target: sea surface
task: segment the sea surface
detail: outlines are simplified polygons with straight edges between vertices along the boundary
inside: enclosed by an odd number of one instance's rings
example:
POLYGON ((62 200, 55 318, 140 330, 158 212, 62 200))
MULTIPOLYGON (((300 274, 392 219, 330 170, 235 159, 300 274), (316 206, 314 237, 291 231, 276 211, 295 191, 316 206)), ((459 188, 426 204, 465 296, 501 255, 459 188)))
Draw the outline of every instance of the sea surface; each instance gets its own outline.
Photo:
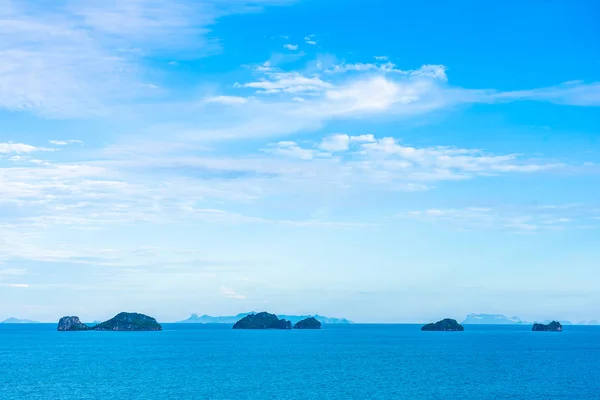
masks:
POLYGON ((563 332, 531 332, 529 326, 466 326, 466 332, 421 332, 419 325, 330 325, 319 331, 249 331, 233 330, 228 325, 164 324, 162 332, 57 332, 55 324, 23 325, 0 325, 0 399, 364 399, 600 399, 600 327, 566 326, 563 332))

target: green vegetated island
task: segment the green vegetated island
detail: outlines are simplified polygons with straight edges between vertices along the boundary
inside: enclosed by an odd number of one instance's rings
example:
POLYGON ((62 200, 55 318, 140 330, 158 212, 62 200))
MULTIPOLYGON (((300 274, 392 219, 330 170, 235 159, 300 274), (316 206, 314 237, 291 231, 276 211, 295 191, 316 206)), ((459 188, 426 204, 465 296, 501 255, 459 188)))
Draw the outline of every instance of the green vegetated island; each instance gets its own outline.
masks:
POLYGON ((57 331, 161 331, 162 327, 155 319, 144 314, 123 312, 110 319, 92 326, 87 325, 81 322, 77 316, 68 316, 62 317, 59 321, 57 331))
MULTIPOLYGON (((434 323, 430 323, 425 325, 421 328, 421 331, 463 331, 465 330, 463 325, 459 324, 456 320, 447 318, 434 323)), ((562 332, 562 324, 557 321, 553 321, 547 324, 541 323, 535 323, 532 328, 533 331, 562 332)))
MULTIPOLYGON (((77 316, 66 316, 59 319, 57 331, 162 331, 162 326, 153 318, 143 314, 123 312, 108 320, 92 325, 83 324, 77 316)), ((284 330, 297 329, 301 330, 312 329, 321 329, 322 324, 316 317, 309 317, 299 320, 294 324, 290 321, 267 312, 246 314, 233 325, 233 329, 248 329, 252 330, 271 329, 284 330)), ((423 325, 420 331, 460 332, 466 329, 454 319, 447 318, 436 322, 423 325)), ((541 323, 535 323, 532 328, 533 331, 561 332, 563 328, 561 322, 553 321, 547 324, 541 323)))
POLYGON ((321 322, 312 316, 299 321, 292 326, 291 322, 284 319, 280 319, 277 315, 264 312, 253 314, 248 314, 233 325, 233 329, 284 329, 282 330, 291 329, 321 329, 321 322))
MULTIPOLYGON (((162 330, 162 326, 153 318, 143 314, 122 312, 111 319, 92 326, 82 323, 78 316, 68 316, 62 317, 59 321, 57 331, 158 331, 162 330)), ((278 318, 276 315, 265 312, 254 314, 248 314, 234 324, 233 329, 321 329, 322 323, 313 317, 309 317, 296 322, 293 326, 290 321, 278 318)))
POLYGON ((563 328, 561 323, 557 321, 553 321, 548 324, 538 323, 534 323, 532 330, 535 331, 545 331, 560 332, 564 329, 563 328))
POLYGON ((437 322, 424 325, 421 329, 423 331, 464 331, 464 327, 457 322, 456 320, 447 318, 437 322))

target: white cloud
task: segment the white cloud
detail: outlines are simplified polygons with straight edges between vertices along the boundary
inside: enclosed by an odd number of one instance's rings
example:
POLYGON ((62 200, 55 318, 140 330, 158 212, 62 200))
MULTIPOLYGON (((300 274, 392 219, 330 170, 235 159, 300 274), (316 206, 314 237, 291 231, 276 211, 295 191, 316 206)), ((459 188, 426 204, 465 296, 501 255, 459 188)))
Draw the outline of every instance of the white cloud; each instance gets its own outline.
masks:
POLYGON ((29 288, 30 286, 29 284, 25 284, 19 283, 20 284, 15 283, 11 283, 7 284, 0 283, 0 286, 2 286, 16 288, 29 288))
POLYGON ((265 94, 281 93, 282 92, 295 94, 300 93, 309 93, 314 92, 318 93, 334 87, 331 83, 325 82, 318 77, 306 77, 297 72, 268 72, 267 77, 258 81, 241 84, 238 83, 234 86, 241 88, 248 88, 259 89, 258 92, 265 94))
MULTIPOLYGON (((439 65, 424 65, 414 70, 402 70, 390 63, 345 64, 325 63, 319 61, 308 65, 303 71, 282 71, 269 62, 253 70, 260 78, 247 82, 236 83, 234 87, 252 89, 258 93, 272 95, 252 98, 251 102, 229 110, 223 109, 220 120, 214 120, 210 125, 204 118, 201 127, 194 127, 194 134, 187 137, 203 141, 258 137, 280 136, 322 128, 329 120, 350 119, 365 119, 381 116, 397 119, 412 119, 457 105, 486 102, 515 101, 532 97, 532 93, 516 92, 500 93, 488 90, 473 90, 448 86, 445 66, 439 65)), ((593 87, 588 87, 588 91, 593 91, 593 87)), ((589 96, 587 100, 593 100, 593 96, 589 96)))
POLYGON ((344 86, 339 87, 325 92, 325 98, 329 107, 321 109, 324 110, 330 109, 333 114, 372 113, 382 113, 389 110, 396 105, 400 107, 405 106, 408 108, 421 102, 428 92, 434 88, 430 82, 413 82, 406 84, 398 83, 380 76, 371 78, 356 81, 344 86))
POLYGON ((214 96, 216 97, 211 97, 204 99, 205 104, 206 103, 213 103, 225 105, 237 105, 244 104, 248 102, 248 99, 243 97, 235 96, 214 96))
POLYGON ((293 51, 298 49, 298 45, 289 44, 285 44, 283 47, 289 50, 292 50, 293 51))
POLYGON ((560 168, 560 164, 528 161, 524 156, 487 154, 477 149, 438 147, 416 147, 404 145, 394 138, 378 138, 371 134, 356 135, 334 134, 315 142, 281 141, 261 146, 262 150, 235 156, 223 154, 217 150, 188 154, 185 149, 171 146, 167 152, 160 152, 161 145, 153 153, 139 152, 92 154, 93 160, 72 164, 49 160, 38 165, 0 168, 0 205, 17 206, 21 212, 7 216, 4 220, 33 232, 55 226, 66 226, 98 229, 108 225, 138 222, 159 223, 200 220, 211 222, 283 224, 293 226, 322 226, 343 227, 356 221, 317 221, 308 219, 266 218, 258 212, 255 216, 225 209, 224 204, 235 209, 238 204, 261 204, 275 198, 314 203, 327 192, 334 198, 373 189, 388 193, 431 190, 436 182, 464 180, 503 174, 534 173, 560 168))
POLYGON ((425 77, 445 81, 447 80, 446 71, 446 67, 442 65, 424 65, 415 70, 405 70, 397 69, 395 64, 389 61, 385 63, 365 63, 343 64, 336 65, 325 71, 331 74, 336 73, 359 72, 367 72, 392 73, 403 76, 417 78, 421 78, 425 77))
POLYGON ((324 150, 335 152, 348 150, 350 139, 349 135, 343 134, 336 134, 327 137, 322 140, 319 147, 324 150))
POLYGON ((386 56, 375 56, 374 58, 379 61, 387 61, 389 58, 386 56))
POLYGON ((419 220, 432 223, 440 223, 459 230, 488 229, 498 229, 522 233, 526 233, 588 228, 590 220, 593 219, 591 211, 584 207, 564 207, 564 205, 544 207, 526 206, 507 206, 500 207, 471 207, 452 209, 431 209, 403 212, 397 215, 399 218, 419 220))
POLYGON ((505 92, 490 92, 485 99, 488 101, 512 101, 523 100, 544 101, 559 104, 585 106, 600 106, 600 82, 585 83, 580 81, 573 81, 564 83, 560 85, 544 88, 505 92))
POLYGON ((309 36, 305 36, 304 40, 306 44, 312 45, 316 45, 317 43, 317 41, 315 39, 315 35, 307 35, 309 36))
POLYGON ((374 135, 370 134, 366 134, 355 136, 350 136, 346 134, 335 134, 323 138, 318 148, 328 151, 335 152, 345 151, 349 149, 350 143, 366 143, 375 141, 374 135))
POLYGON ((367 72, 371 71, 382 72, 387 73, 385 72, 407 73, 404 71, 396 69, 396 65, 390 62, 382 64, 368 63, 343 64, 335 65, 326 71, 328 73, 334 73, 359 72, 367 72))
POLYGON ((269 148, 262 150, 272 154, 305 160, 310 160, 317 156, 329 156, 329 154, 324 153, 320 153, 313 149, 306 149, 299 146, 296 142, 288 141, 281 141, 271 145, 269 148))
POLYGON ((546 163, 542 164, 524 163, 519 162, 517 155, 511 154, 498 156, 485 154, 479 150, 444 147, 417 148, 409 146, 403 146, 395 138, 387 137, 362 145, 363 151, 376 157, 381 156, 394 156, 415 164, 446 171, 456 170, 468 173, 485 173, 518 172, 526 173, 566 167, 561 163, 546 163))
POLYGON ((372 142, 376 141, 376 140, 373 134, 364 134, 356 136, 351 136, 350 139, 351 141, 356 142, 362 143, 363 142, 372 142))
POLYGON ((83 141, 79 140, 50 140, 49 143, 50 143, 57 146, 65 146, 71 144, 76 144, 83 145, 83 141))
POLYGON ((243 295, 236 292, 231 288, 226 286, 222 286, 220 289, 221 294, 225 296, 226 297, 233 299, 242 300, 246 299, 246 296, 243 295))
POLYGON ((0 143, 0 154, 16 153, 17 154, 30 153, 40 151, 52 151, 52 149, 44 148, 21 143, 0 143))
POLYGON ((221 16, 245 11, 263 5, 285 3, 275 0, 243 0, 218 4, 209 0, 190 1, 184 0, 172 0, 66 1, 52 2, 52 7, 32 1, 3 1, 0 7, 0 47, 0 108, 16 111, 30 111, 46 117, 65 117, 94 116, 108 113, 111 106, 158 94, 152 87, 157 85, 144 79, 153 73, 144 63, 144 57, 160 52, 162 56, 193 54, 195 58, 218 50, 218 43, 206 38, 210 26, 221 16))
POLYGON ((7 268, 5 269, 0 269, 0 277, 5 276, 20 276, 25 275, 27 274, 27 270, 23 268, 7 268))

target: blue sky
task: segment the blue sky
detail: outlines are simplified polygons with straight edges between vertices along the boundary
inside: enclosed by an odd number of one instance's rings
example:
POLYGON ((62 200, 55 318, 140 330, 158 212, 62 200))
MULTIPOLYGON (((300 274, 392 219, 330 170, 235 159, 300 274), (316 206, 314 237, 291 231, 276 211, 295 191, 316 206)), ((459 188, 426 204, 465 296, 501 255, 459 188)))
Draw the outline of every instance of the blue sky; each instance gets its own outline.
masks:
POLYGON ((594 19, 600 11, 598 2, 534 1, 483 5, 477 1, 427 2, 279 0, 146 0, 33 2, 2 0, 0 4, 0 274, 0 319, 14 316, 51 322, 68 313, 90 320, 106 318, 122 310, 145 312, 163 321, 181 320, 193 312, 226 315, 255 309, 282 313, 317 313, 367 322, 420 322, 448 316, 460 319, 468 312, 503 313, 529 319, 599 320, 600 160, 600 28, 594 19))

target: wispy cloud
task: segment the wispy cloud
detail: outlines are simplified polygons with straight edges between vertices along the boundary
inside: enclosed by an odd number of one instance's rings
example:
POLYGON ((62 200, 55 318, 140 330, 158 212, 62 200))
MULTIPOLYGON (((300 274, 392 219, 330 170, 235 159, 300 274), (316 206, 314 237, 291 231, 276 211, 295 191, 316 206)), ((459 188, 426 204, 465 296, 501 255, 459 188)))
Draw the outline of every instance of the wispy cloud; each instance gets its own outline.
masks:
POLYGON ((0 8, 0 18, 3 22, 0 31, 0 57, 3 61, 0 71, 0 108, 18 111, 30 111, 46 117, 68 117, 98 115, 108 112, 107 107, 147 96, 155 96, 155 82, 149 81, 152 70, 143 62, 146 57, 160 52, 163 56, 198 57, 218 50, 218 43, 207 38, 208 29, 220 16, 252 10, 263 5, 291 3, 274 0, 247 0, 216 3, 209 0, 192 1, 182 0, 123 0, 110 2, 95 0, 80 2, 60 0, 49 6, 31 2, 3 2, 0 8))
POLYGON ((216 96, 214 97, 209 97, 204 99, 205 104, 206 103, 212 103, 226 105, 239 105, 247 103, 249 101, 247 98, 236 96, 216 96))
POLYGON ((565 104, 596 105, 597 85, 577 82, 550 88, 543 88, 527 91, 500 92, 486 89, 471 89, 452 86, 445 65, 424 65, 416 69, 400 69, 390 61, 373 63, 332 63, 328 66, 319 62, 309 64, 304 70, 285 70, 269 62, 256 66, 253 71, 259 79, 237 82, 232 86, 239 91, 234 95, 253 99, 226 117, 227 125, 214 121, 214 127, 209 129, 195 129, 195 135, 199 140, 243 138, 262 136, 284 136, 295 132, 319 129, 329 120, 344 119, 368 119, 383 115, 395 119, 415 119, 434 112, 465 104, 488 103, 529 100, 546 101, 565 104), (249 94, 240 89, 253 89, 249 94), (269 95, 256 97, 256 94, 269 95))
POLYGON ((354 136, 350 136, 346 134, 335 134, 323 138, 319 146, 322 149, 327 151, 336 152, 345 151, 349 149, 349 146, 352 142, 357 143, 371 142, 375 142, 375 137, 371 134, 366 134, 354 136))
POLYGON ((491 207, 472 207, 449 209, 430 209, 404 212, 397 214, 400 219, 413 219, 431 223, 439 223, 455 229, 464 230, 487 229, 497 229, 522 233, 528 233, 554 231, 569 229, 586 229, 593 228, 600 229, 600 225, 593 223, 593 211, 583 206, 563 205, 551 205, 547 206, 513 206, 491 207))
POLYGON ((586 83, 582 81, 571 81, 556 86, 527 90, 514 91, 495 93, 489 94, 489 101, 506 101, 527 100, 548 102, 558 104, 582 106, 600 106, 600 82, 596 82, 586 83))
POLYGON ((0 269, 0 278, 4 276, 4 277, 9 276, 22 276, 27 274, 27 270, 23 268, 7 268, 3 269, 0 269))
POLYGON ((331 83, 326 82, 322 80, 317 76, 309 77, 304 76, 299 73, 295 72, 288 73, 284 72, 267 72, 266 77, 258 81, 243 83, 237 83, 234 87, 243 88, 247 88, 258 89, 258 93, 268 94, 285 93, 290 93, 294 94, 303 93, 318 93, 334 87, 331 83))
MULTIPOLYGON (((375 190, 385 193, 411 192, 434 189, 435 183, 489 178, 496 175, 544 173, 565 168, 565 164, 537 159, 533 161, 521 155, 507 154, 491 154, 478 149, 446 147, 420 147, 406 145, 391 137, 378 137, 372 134, 352 135, 338 133, 313 141, 281 141, 264 143, 255 150, 236 156, 216 151, 190 154, 183 153, 155 152, 150 156, 140 153, 92 154, 92 159, 72 164, 49 159, 45 164, 0 168, 0 206, 18 207, 19 212, 3 218, 10 236, 34 234, 53 227, 63 226, 76 229, 102 229, 109 226, 131 224, 176 224, 194 223, 282 225, 291 227, 352 228, 373 224, 368 219, 312 218, 313 208, 326 193, 332 198, 341 198, 375 190), (260 209, 273 198, 300 203, 293 218, 287 215, 272 217, 260 209)), ((22 247, 12 244, 7 245, 6 251, 12 255, 22 247)))
POLYGON ((334 65, 324 72, 331 74, 337 73, 360 72, 367 72, 390 73, 416 78, 420 77, 424 77, 436 79, 443 81, 447 81, 446 71, 446 67, 442 65, 424 65, 415 70, 406 70, 398 69, 394 63, 388 61, 385 63, 355 63, 334 65))
POLYGON ((304 39, 305 43, 311 45, 316 45, 317 43, 316 38, 315 40, 315 35, 306 35, 304 39))
POLYGON ((221 294, 226 297, 233 299, 242 300, 246 299, 246 296, 243 295, 236 292, 231 288, 226 286, 222 286, 220 289, 221 294))
POLYGON ((2 286, 14 288, 28 288, 32 285, 29 284, 19 283, 10 283, 6 284, 4 283, 0 283, 0 286, 2 286))
POLYGON ((263 151, 277 155, 288 157, 301 159, 305 160, 309 160, 319 156, 328 157, 331 155, 328 153, 320 153, 319 150, 302 148, 298 143, 291 141, 281 141, 276 143, 270 144, 267 148, 263 149, 263 151))
POLYGON ((0 154, 8 154, 12 153, 17 154, 24 154, 42 151, 52 151, 52 149, 40 147, 35 146, 21 143, 12 143, 0 143, 0 154))
POLYGON ((49 143, 58 146, 66 146, 70 144, 76 144, 83 145, 83 141, 79 140, 50 140, 49 143))
POLYGON ((298 49, 298 45, 290 44, 285 44, 283 47, 288 50, 294 51, 298 49))

